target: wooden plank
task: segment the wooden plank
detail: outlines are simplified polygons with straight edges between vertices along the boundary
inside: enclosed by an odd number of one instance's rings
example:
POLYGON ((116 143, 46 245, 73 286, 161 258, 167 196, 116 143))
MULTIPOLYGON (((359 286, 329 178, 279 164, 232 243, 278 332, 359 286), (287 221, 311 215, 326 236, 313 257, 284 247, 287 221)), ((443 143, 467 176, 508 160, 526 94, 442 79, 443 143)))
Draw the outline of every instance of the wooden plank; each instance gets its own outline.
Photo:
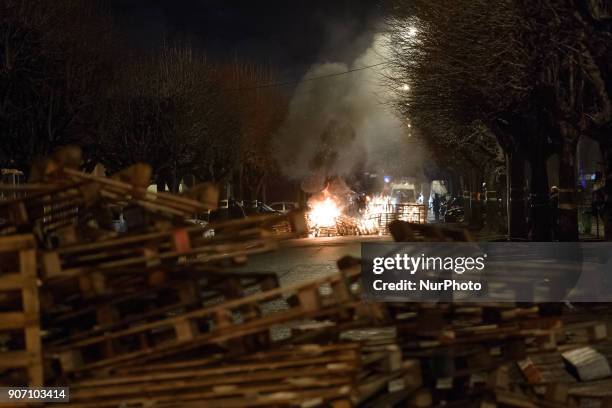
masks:
MULTIPOLYGON (((125 353, 112 358, 101 360, 86 364, 78 369, 80 371, 112 366, 116 367, 127 364, 134 364, 138 361, 146 360, 149 357, 160 358, 174 355, 179 352, 183 353, 206 344, 219 343, 257 333, 264 331, 268 331, 271 326, 294 319, 306 319, 318 316, 322 317, 328 315, 341 313, 346 308, 355 307, 355 304, 348 304, 338 308, 330 308, 308 314, 304 314, 300 308, 289 309, 280 314, 274 314, 270 316, 266 316, 256 321, 238 324, 230 330, 222 330, 219 332, 210 332, 202 334, 190 342, 184 342, 170 341, 158 344, 153 348, 144 349, 125 353)), ((99 344, 114 337, 109 335, 95 339, 93 342, 88 341, 87 344, 99 344)), ((67 350, 71 349, 71 346, 66 346, 67 350)))
POLYGON ((17 273, 11 273, 9 274, 0 275, 0 291, 5 291, 18 290, 22 288, 26 283, 29 279, 25 278, 21 274, 17 273))
MULTIPOLYGON (((116 397, 120 395, 131 395, 136 396, 158 392, 180 392, 185 389, 195 388, 200 389, 207 387, 238 385, 253 383, 270 383, 281 382, 285 383, 285 389, 299 389, 301 385, 309 387, 316 386, 329 386, 351 384, 351 378, 343 375, 341 371, 331 371, 325 368, 310 367, 307 372, 300 374, 292 370, 267 370, 259 372, 241 372, 235 375, 226 375, 205 377, 203 373, 196 373, 194 377, 184 377, 180 379, 149 382, 135 382, 125 385, 114 385, 110 387, 82 387, 78 385, 71 385, 71 399, 76 400, 90 398, 116 397)), ((346 370, 352 374, 353 370, 346 370)))
POLYGON ((301 370, 305 367, 320 365, 325 367, 329 372, 340 372, 355 371, 359 366, 357 351, 349 349, 348 351, 339 350, 330 354, 305 357, 297 351, 295 356, 289 355, 284 358, 262 362, 254 362, 237 360, 224 365, 216 364, 212 367, 206 367, 201 368, 186 366, 161 366, 164 368, 155 372, 124 376, 110 376, 106 378, 85 380, 74 383, 74 387, 110 387, 116 385, 148 381, 158 381, 209 376, 214 377, 222 377, 226 375, 237 375, 244 373, 271 370, 297 370, 301 370))
MULTIPOLYGON (((315 398, 322 398, 321 402, 326 402, 326 390, 336 390, 341 386, 343 395, 349 395, 355 374, 359 368, 359 350, 357 344, 351 343, 323 346, 315 344, 284 348, 245 356, 241 359, 223 364, 212 364, 207 360, 199 362, 204 367, 195 367, 193 361, 186 361, 179 365, 175 363, 160 365, 156 371, 126 376, 109 375, 102 378, 79 381, 71 384, 71 404, 78 406, 85 406, 96 403, 101 407, 108 403, 119 405, 123 402, 134 403, 145 395, 149 401, 170 403, 169 396, 174 395, 177 404, 181 396, 188 396, 179 403, 186 401, 200 401, 203 406, 209 406, 210 401, 230 398, 274 395, 276 402, 282 402, 286 398, 297 405, 307 406, 315 398), (317 396, 313 395, 310 391, 317 391, 317 396)), ((333 397, 339 396, 334 392, 333 397)))
MULTIPOLYGON (((24 327, 26 323, 26 317, 25 313, 21 312, 0 312, 0 330, 20 329, 24 327)), ((37 321, 38 317, 36 314, 35 318, 37 321)))
POLYGON ((122 367, 116 372, 130 374, 164 372, 175 370, 192 369, 205 367, 213 365, 218 365, 221 359, 225 359, 243 364, 250 362, 252 363, 264 361, 267 366, 278 367, 274 364, 285 364, 281 361, 287 356, 300 356, 305 355, 309 357, 305 360, 301 361, 297 357, 291 360, 290 365, 305 365, 312 361, 317 362, 324 362, 316 359, 324 357, 328 358, 330 353, 336 359, 341 358, 348 353, 356 353, 359 347, 357 343, 341 343, 337 344, 311 344, 293 345, 289 347, 271 350, 261 351, 238 357, 229 353, 225 355, 220 354, 205 358, 195 359, 191 359, 184 361, 177 361, 162 363, 149 363, 144 365, 129 367, 122 367))
POLYGON ((42 351, 40 327, 38 318, 40 310, 38 292, 38 288, 36 284, 37 267, 36 250, 32 249, 20 251, 20 264, 21 274, 30 279, 30 284, 23 287, 22 292, 24 314, 28 317, 27 324, 25 328, 25 337, 26 349, 30 357, 30 362, 28 366, 29 382, 29 386, 42 386, 44 382, 42 362, 42 351))
POLYGON ((25 351, 10 351, 6 352, 0 352, 0 368, 26 368, 30 363, 30 355, 25 351))
MULTIPOLYGON (((242 298, 230 301, 217 305, 207 307, 186 313, 180 316, 170 318, 155 322, 145 324, 96 338, 96 337, 73 343, 66 347, 80 347, 94 344, 102 339, 107 339, 116 338, 145 331, 156 328, 169 327, 183 320, 208 317, 215 315, 217 313, 227 313, 228 310, 233 310, 240 307, 258 303, 264 301, 276 299, 278 296, 291 294, 299 292, 305 286, 309 288, 314 286, 337 281, 343 277, 338 274, 327 277, 305 284, 298 284, 288 287, 282 287, 267 291, 258 293, 242 298)), ((60 350, 65 347, 59 347, 60 350)))
POLYGON ((326 388, 315 388, 297 391, 287 391, 287 386, 281 384, 264 387, 219 388, 216 392, 186 392, 179 395, 144 396, 137 398, 119 398, 86 402, 71 401, 70 408, 99 408, 116 407, 121 405, 130 406, 137 405, 163 407, 199 408, 203 407, 212 408, 243 408, 247 406, 269 407, 282 406, 293 406, 310 401, 326 401, 348 396, 351 390, 349 386, 338 386, 326 388))
POLYGON ((31 249, 35 248, 35 241, 33 235, 29 234, 24 234, 20 235, 15 235, 0 237, 0 253, 5 252, 15 252, 24 249, 31 249))
POLYGON ((318 310, 321 306, 318 286, 307 286, 298 290, 297 293, 301 307, 306 311, 318 310))
MULTIPOLYGON (((51 339, 50 344, 58 345, 62 343, 71 342, 105 332, 124 328, 133 323, 146 320, 158 319, 166 317, 167 313, 178 310, 192 310, 204 301, 223 296, 225 281, 229 278, 240 282, 241 292, 247 289, 263 289, 261 285, 266 286, 270 280, 277 282, 275 275, 265 274, 243 274, 210 272, 202 271, 202 275, 196 270, 195 280, 199 276, 205 279, 199 282, 184 281, 173 282, 168 286, 143 290, 137 290, 127 295, 103 298, 95 302, 91 301, 90 306, 66 313, 50 320, 50 324, 63 326, 70 325, 80 316, 95 314, 100 308, 111 307, 119 314, 118 310, 128 310, 127 316, 125 311, 115 317, 112 322, 108 321, 104 322, 91 320, 90 324, 82 325, 83 320, 79 320, 79 326, 84 328, 81 332, 59 338, 57 340, 51 339), (159 299, 165 305, 159 308, 154 305, 148 306, 140 313, 135 309, 152 299, 159 299), (178 296, 178 303, 167 303, 163 297, 171 297, 178 296), (200 298, 200 291, 206 287, 206 293, 200 298)), ((259 315, 257 308, 249 307, 239 311, 246 318, 246 312, 253 318, 259 315)))

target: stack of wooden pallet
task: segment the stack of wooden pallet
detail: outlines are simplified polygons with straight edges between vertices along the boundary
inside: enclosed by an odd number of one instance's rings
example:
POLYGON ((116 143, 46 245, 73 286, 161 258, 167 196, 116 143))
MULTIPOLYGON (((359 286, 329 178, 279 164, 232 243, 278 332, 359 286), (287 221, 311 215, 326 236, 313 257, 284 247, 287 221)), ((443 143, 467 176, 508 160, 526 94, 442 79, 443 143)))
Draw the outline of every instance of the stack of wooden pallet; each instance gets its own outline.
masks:
POLYGON ((351 217, 344 215, 340 215, 336 220, 336 227, 338 235, 360 235, 359 230, 359 224, 358 220, 353 217, 351 217))
MULTIPOLYGON (((354 335, 356 330, 388 324, 388 317, 384 305, 363 303, 360 299, 358 264, 348 259, 341 262, 342 270, 330 276, 288 287, 261 287, 249 295, 242 293, 238 278, 231 286, 235 299, 221 292, 221 301, 202 305, 174 315, 150 314, 142 317, 136 326, 134 320, 85 329, 69 336, 62 335, 48 345, 48 354, 58 359, 64 377, 59 380, 71 383, 73 407, 89 407, 143 406, 150 405, 167 407, 190 406, 322 406, 349 407, 362 404, 387 392, 389 384, 409 384, 421 374, 418 360, 405 361, 394 337, 369 338, 367 342, 354 335)), ((257 279, 256 274, 243 279, 257 279)))
MULTIPOLYGON (((421 364, 423 374, 422 380, 431 399, 426 404, 453 406, 475 406, 483 408, 508 407, 612 407, 612 372, 609 367, 612 361, 612 350, 607 332, 612 325, 612 308, 606 304, 569 306, 557 303, 531 304, 498 303, 494 304, 404 303, 387 303, 387 308, 404 359, 417 359, 421 364)), ((471 234, 465 230, 396 221, 389 226, 394 239, 403 242, 426 241, 448 242, 473 241, 471 234)))
POLYGON ((136 165, 109 178, 95 176, 79 171, 80 151, 74 148, 66 148, 34 165, 31 173, 32 183, 10 188, 19 189, 19 194, 11 194, 12 199, 0 202, 0 384, 43 384, 43 365, 48 379, 65 377, 92 362, 122 360, 132 351, 152 356, 157 349, 169 349, 170 343, 184 341, 188 343, 200 323, 203 331, 223 325, 223 313, 239 312, 245 321, 252 305, 248 304, 220 312, 207 323, 196 318, 183 318, 169 326, 176 330, 171 337, 163 325, 173 318, 201 313, 215 304, 240 299, 251 293, 272 290, 279 286, 274 274, 239 274, 226 272, 224 266, 244 263, 248 255, 276 249, 280 240, 304 234, 306 230, 303 214, 295 213, 279 216, 256 216, 241 220, 220 221, 204 227, 187 223, 187 219, 216 209, 218 198, 217 188, 210 184, 197 185, 183 195, 149 192, 151 169, 145 165, 136 165), (101 347, 93 339, 113 332, 118 340, 103 340, 101 347), (122 335, 136 327, 145 327, 135 336, 122 335), (122 229, 115 228, 118 217, 126 221, 122 229), (44 359, 41 351, 41 331, 44 342, 44 359))
POLYGON ((37 270, 36 265, 36 245, 32 235, 15 235, 0 238, 0 373, 4 372, 6 377, 3 381, 7 385, 29 384, 40 387, 43 383, 43 373, 41 347, 41 341, 37 270))
POLYGON ((317 226, 313 228, 311 228, 311 235, 315 237, 332 237, 337 236, 339 235, 337 226, 334 224, 335 225, 327 226, 317 226))
POLYGON ((143 406, 147 404, 162 407, 203 407, 285 406, 290 405, 318 406, 329 401, 331 406, 342 406, 340 401, 349 399, 351 388, 360 365, 359 350, 357 344, 325 345, 314 344, 279 348, 272 351, 264 351, 238 357, 225 357, 222 361, 214 356, 124 368, 115 375, 78 381, 71 384, 72 407, 92 407, 143 406))
MULTIPOLYGON (((607 376, 612 349, 607 342, 606 310, 561 314, 560 305, 412 303, 373 303, 362 301, 360 260, 348 257, 338 260, 338 272, 292 286, 280 286, 276 274, 239 272, 226 267, 246 263, 248 255, 277 249, 279 240, 306 233, 304 217, 298 214, 220 221, 201 227, 185 222, 199 212, 214 210, 218 196, 213 186, 203 185, 182 196, 147 192, 149 168, 138 165, 111 178, 95 177, 75 170, 79 153, 70 148, 37 165, 32 172, 36 184, 24 186, 13 200, 0 203, 1 232, 0 243, 0 385, 70 385, 73 407, 290 407, 391 407, 396 406, 559 407, 593 401, 605 408, 610 388, 607 376), (119 231, 113 227, 113 213, 124 216, 127 225, 119 231)), ((396 241, 472 241, 467 231, 397 221, 389 227, 396 241)))
POLYGON ((379 234, 379 230, 378 223, 373 221, 371 222, 355 217, 345 215, 341 215, 336 218, 334 225, 328 226, 315 226, 311 227, 311 235, 318 237, 347 236, 372 235, 379 234))

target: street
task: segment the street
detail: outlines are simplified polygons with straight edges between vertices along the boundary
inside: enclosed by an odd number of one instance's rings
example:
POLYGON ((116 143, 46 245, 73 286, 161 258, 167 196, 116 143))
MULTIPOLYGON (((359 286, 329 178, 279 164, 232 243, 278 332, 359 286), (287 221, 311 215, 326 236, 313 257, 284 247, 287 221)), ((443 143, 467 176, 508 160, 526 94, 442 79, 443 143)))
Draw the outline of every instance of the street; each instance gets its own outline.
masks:
POLYGON ((250 257, 246 265, 235 270, 255 272, 274 272, 278 275, 281 286, 291 285, 315 279, 333 273, 337 271, 336 261, 346 255, 360 257, 360 242, 383 242, 392 240, 391 236, 377 236, 357 237, 353 236, 331 237, 305 238, 292 240, 282 244, 279 250, 269 253, 250 257))

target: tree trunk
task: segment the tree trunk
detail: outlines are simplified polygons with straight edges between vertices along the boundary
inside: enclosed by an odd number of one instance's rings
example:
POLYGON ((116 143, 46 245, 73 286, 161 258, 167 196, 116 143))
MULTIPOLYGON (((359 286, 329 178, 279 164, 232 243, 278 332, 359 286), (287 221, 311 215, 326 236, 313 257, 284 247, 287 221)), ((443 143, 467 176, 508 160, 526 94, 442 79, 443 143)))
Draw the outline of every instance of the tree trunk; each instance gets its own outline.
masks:
POLYGON ((525 210, 525 193, 524 189, 525 181, 525 156, 520 152, 511 152, 506 155, 507 179, 507 191, 506 195, 507 199, 507 203, 508 235, 510 240, 522 240, 527 239, 526 217, 525 210))
POLYGON ((572 242, 578 241, 579 237, 578 230, 578 215, 576 195, 576 155, 577 141, 566 141, 563 145, 563 149, 559 164, 559 192, 558 209, 552 208, 553 222, 558 221, 558 226, 553 225, 553 230, 558 231, 557 238, 559 241, 572 242))
POLYGON ((262 189, 261 194, 262 200, 265 204, 266 203, 268 202, 267 197, 267 183, 264 179, 264 181, 262 185, 262 189))
POLYGON ((551 218, 548 179, 546 160, 545 155, 535 155, 530 160, 531 169, 530 192, 530 225, 531 227, 529 235, 531 240, 536 241, 543 242, 551 240, 551 218))
POLYGON ((481 199, 482 180, 482 176, 478 174, 473 174, 470 178, 471 182, 470 185, 470 214, 471 212, 470 221, 470 229, 479 230, 483 228, 482 206, 481 199))
POLYGON ((239 201, 243 201, 246 199, 245 194, 244 182, 245 174, 244 164, 241 162, 238 167, 238 171, 236 173, 234 177, 234 199, 239 201))
POLYGON ((470 225, 472 216, 471 211, 471 207, 470 186, 469 179, 466 175, 461 178, 462 196, 462 204, 464 211, 464 222, 470 225))
POLYGON ((230 218, 230 214, 229 203, 231 195, 231 184, 228 182, 219 183, 221 187, 220 192, 220 197, 219 195, 220 200, 218 208, 215 215, 216 219, 221 220, 227 220, 230 218))
POLYGON ((604 237, 606 241, 612 241, 612 142, 606 140, 606 143, 601 143, 600 145, 603 156, 605 177, 604 182, 604 203, 605 203, 602 216, 604 227, 604 237))
POLYGON ((178 172, 178 167, 176 162, 177 161, 173 162, 170 174, 170 179, 168 184, 169 186, 170 191, 175 194, 179 192, 180 188, 180 180, 181 182, 178 172))
POLYGON ((165 179, 161 176, 159 174, 156 178, 156 184, 158 193, 159 192, 165 191, 166 185, 165 179))
POLYGON ((171 185, 170 184, 170 180, 169 171, 166 169, 159 171, 158 172, 156 176, 156 181, 157 191, 161 192, 166 191, 166 187, 171 185))
POLYGON ((485 200, 486 209, 485 207, 486 215, 486 223, 488 230, 492 233, 496 233, 500 231, 503 227, 500 222, 500 216, 499 193, 497 185, 494 177, 490 177, 489 181, 487 182, 487 186, 485 200))

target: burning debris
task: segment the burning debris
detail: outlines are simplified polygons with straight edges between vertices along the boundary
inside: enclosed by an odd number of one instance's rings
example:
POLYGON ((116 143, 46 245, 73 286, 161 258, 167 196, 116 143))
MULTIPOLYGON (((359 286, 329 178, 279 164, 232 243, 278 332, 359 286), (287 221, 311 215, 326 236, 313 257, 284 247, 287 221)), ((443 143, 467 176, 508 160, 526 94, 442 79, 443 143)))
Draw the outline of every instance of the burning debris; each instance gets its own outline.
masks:
POLYGON ((310 211, 308 213, 308 222, 311 229, 324 228, 329 228, 335 226, 339 217, 342 215, 342 209, 338 202, 338 200, 334 197, 326 189, 316 196, 311 198, 309 202, 310 211))
POLYGON ((388 233, 388 225, 393 221, 398 220, 416 223, 426 223, 426 205, 415 203, 397 203, 390 195, 382 194, 371 197, 365 195, 362 200, 354 194, 345 198, 332 194, 327 187, 319 193, 312 196, 308 203, 309 210, 307 214, 307 221, 311 237, 345 235, 371 235, 388 233))
POLYGON ((393 218, 384 223, 385 227, 390 222, 394 220, 398 220, 416 223, 424 223, 426 220, 426 206, 418 203, 398 203, 387 195, 379 195, 371 198, 367 196, 367 206, 363 218, 368 221, 377 220, 379 225, 381 224, 383 219, 387 216, 393 218))

